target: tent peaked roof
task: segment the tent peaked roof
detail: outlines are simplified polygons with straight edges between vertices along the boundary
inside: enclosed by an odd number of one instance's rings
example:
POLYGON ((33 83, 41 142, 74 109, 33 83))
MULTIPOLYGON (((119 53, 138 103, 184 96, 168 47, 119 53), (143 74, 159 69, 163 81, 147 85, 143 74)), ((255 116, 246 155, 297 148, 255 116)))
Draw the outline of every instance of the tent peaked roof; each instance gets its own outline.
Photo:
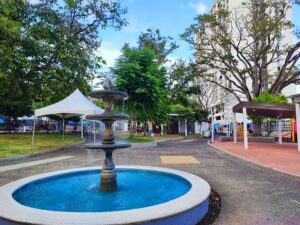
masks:
POLYGON ((62 118, 66 118, 71 117, 77 115, 87 115, 100 114, 104 112, 104 110, 94 104, 77 89, 74 92, 64 99, 58 102, 40 109, 35 110, 35 116, 52 115, 50 114, 56 115, 62 118))

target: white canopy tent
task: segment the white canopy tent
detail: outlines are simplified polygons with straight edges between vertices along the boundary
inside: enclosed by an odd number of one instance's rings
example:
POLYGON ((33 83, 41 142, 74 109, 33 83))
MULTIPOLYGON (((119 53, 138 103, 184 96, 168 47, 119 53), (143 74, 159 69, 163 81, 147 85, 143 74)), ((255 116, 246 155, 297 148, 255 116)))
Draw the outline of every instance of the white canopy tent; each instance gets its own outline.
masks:
MULTIPOLYGON (((35 123, 35 118, 42 116, 51 115, 55 115, 63 119, 63 139, 64 137, 64 119, 79 115, 89 115, 100 114, 104 112, 104 110, 94 104, 77 89, 74 92, 64 99, 58 102, 43 108, 38 109, 34 111, 34 120, 32 140, 32 151, 34 151, 34 145, 35 123)), ((81 127, 81 137, 83 137, 83 127, 81 127)), ((81 126, 83 126, 83 123, 81 123, 81 126)))

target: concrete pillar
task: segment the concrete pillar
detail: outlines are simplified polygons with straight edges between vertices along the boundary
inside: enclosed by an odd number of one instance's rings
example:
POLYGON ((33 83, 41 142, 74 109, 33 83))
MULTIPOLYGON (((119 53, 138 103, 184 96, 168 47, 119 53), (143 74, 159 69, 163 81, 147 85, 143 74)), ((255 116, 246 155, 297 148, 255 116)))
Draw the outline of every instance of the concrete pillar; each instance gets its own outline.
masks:
POLYGON ((236 122, 236 113, 233 113, 233 139, 234 143, 237 143, 237 137, 236 122))
POLYGON ((211 143, 214 143, 214 120, 213 115, 213 111, 211 108, 211 143))
POLYGON ((161 124, 161 135, 165 134, 162 132, 164 132, 163 128, 163 124, 161 124))
POLYGON ((278 140, 279 144, 282 144, 282 120, 280 119, 278 119, 278 140))
POLYGON ((32 136, 32 154, 34 152, 35 142, 35 119, 36 121, 35 115, 33 121, 32 136))
POLYGON ((296 117, 297 133, 297 142, 298 150, 300 153, 300 107, 299 103, 295 103, 296 113, 296 117))
POLYGON ((244 149, 248 149, 248 138, 247 133, 248 135, 247 128, 247 112, 245 107, 243 107, 243 124, 244 140, 244 149))

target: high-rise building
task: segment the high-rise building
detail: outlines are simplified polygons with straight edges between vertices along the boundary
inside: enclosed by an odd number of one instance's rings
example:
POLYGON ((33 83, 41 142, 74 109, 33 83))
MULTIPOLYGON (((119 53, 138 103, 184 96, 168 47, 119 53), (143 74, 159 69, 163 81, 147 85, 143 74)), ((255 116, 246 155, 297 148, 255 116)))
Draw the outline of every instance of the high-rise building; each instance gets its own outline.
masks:
MULTIPOLYGON (((206 82, 205 85, 213 85, 212 93, 208 108, 212 108, 215 116, 216 121, 221 124, 227 124, 232 122, 232 107, 238 103, 238 101, 234 95, 230 93, 225 91, 224 89, 209 82, 206 82)), ((247 1, 257 1, 257 5, 258 4, 265 0, 215 0, 215 1, 211 10, 211 14, 221 9, 227 9, 230 13, 228 19, 223 24, 229 24, 233 23, 233 17, 237 15, 242 16, 247 13, 248 8, 246 8, 244 3, 247 1)), ((293 44, 294 40, 292 29, 285 29, 283 35, 277 47, 280 48, 288 45, 290 46, 293 44)), ((291 84, 283 89, 282 94, 288 97, 296 94, 300 93, 300 85, 295 84, 291 84)), ((284 62, 284 58, 278 58, 276 62, 273 62, 268 66, 267 71, 270 73, 274 73, 279 70, 284 62)), ((220 83, 225 86, 228 85, 234 85, 231 83, 225 83, 228 82, 223 75, 218 71, 216 70, 211 72, 215 75, 215 81, 220 83)), ((292 20, 291 7, 287 11, 285 15, 285 20, 292 20)), ((246 82, 247 87, 252 91, 252 83, 251 79, 247 79, 246 82)), ((247 101, 246 97, 241 93, 237 93, 242 101, 247 101)), ((263 88, 268 89, 268 81, 266 80, 263 85, 263 88)), ((234 25, 233 28, 232 36, 238 35, 237 30, 235 34, 235 31, 234 25)), ((277 13, 275 10, 270 8, 269 13, 277 13)), ((242 122, 242 118, 238 117, 237 120, 242 122)), ((239 67, 243 67, 243 63, 239 63, 239 67)), ((288 4, 291 4, 289 0, 286 0, 288 4)), ((228 73, 227 76, 231 76, 228 73)))

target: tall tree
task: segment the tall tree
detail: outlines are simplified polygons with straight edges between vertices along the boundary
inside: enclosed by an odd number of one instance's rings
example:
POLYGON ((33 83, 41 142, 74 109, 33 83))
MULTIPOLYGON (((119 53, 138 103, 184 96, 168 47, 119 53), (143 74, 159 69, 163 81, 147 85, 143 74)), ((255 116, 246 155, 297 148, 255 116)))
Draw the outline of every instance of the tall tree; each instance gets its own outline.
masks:
POLYGON ((32 112, 33 102, 37 104, 48 104, 63 98, 78 87, 85 92, 89 90, 89 82, 93 77, 93 75, 103 60, 95 55, 95 50, 100 47, 99 30, 109 27, 119 29, 126 24, 126 20, 122 18, 127 11, 121 8, 119 1, 105 0, 96 1, 92 0, 80 1, 82 0, 42 0, 35 4, 25 1, 9 0, 7 1, 0 1, 0 20, 2 21, 0 27, 0 50, 1 55, 0 60, 6 60, 7 63, 1 63, 0 70, 0 85, 1 89, 0 98, 1 103, 0 110, 0 114, 7 116, 20 116, 32 112), (7 29, 8 25, 12 24, 13 29, 7 29), (1 45, 2 43, 9 47, 5 49, 1 45))
POLYGON ((116 77, 115 84, 117 89, 125 91, 128 93, 128 98, 126 101, 126 110, 130 117, 131 121, 137 121, 145 123, 148 121, 162 120, 167 118, 167 113, 164 113, 167 105, 165 102, 167 98, 166 87, 166 81, 164 75, 166 71, 164 67, 160 67, 157 63, 155 53, 151 50, 147 48, 135 49, 126 48, 121 56, 117 61, 114 68, 112 70, 116 77))
MULTIPOLYGON (((157 59, 158 64, 162 65, 168 61, 167 57, 171 54, 179 47, 172 37, 170 36, 164 36, 161 34, 159 29, 155 28, 148 28, 145 33, 144 31, 139 35, 137 45, 138 43, 138 48, 148 48, 154 51, 155 54, 157 59)), ((129 44, 125 42, 123 49, 130 48, 129 44)))
MULTIPOLYGON (((19 55, 19 61, 23 60, 23 55, 20 51, 18 43, 22 32, 22 15, 25 5, 24 1, 12 0, 5 1, 1 0, 0 3, 0 91, 0 114, 6 117, 7 116, 15 117, 29 113, 31 111, 32 103, 32 99, 28 95, 28 85, 20 77, 19 71, 27 68, 18 68, 16 64, 16 59, 19 55)), ((8 122, 10 126, 10 119, 7 119, 8 122)))
POLYGON ((201 122, 207 119, 208 114, 206 105, 204 100, 199 96, 205 96, 209 93, 202 93, 204 89, 203 85, 199 82, 197 68, 195 62, 186 62, 182 60, 177 60, 171 67, 169 74, 168 90, 171 104, 170 108, 172 113, 176 113, 186 117, 188 120, 188 122, 192 122, 196 121, 201 122))
POLYGON ((228 11, 224 9, 213 11, 208 15, 199 16, 195 19, 197 23, 192 25, 181 35, 183 39, 187 41, 195 47, 199 72, 199 76, 205 80, 221 87, 226 91, 235 95, 239 101, 241 96, 246 97, 249 101, 267 91, 273 95, 281 92, 281 90, 290 84, 299 81, 300 72, 296 65, 300 56, 300 41, 294 45, 291 43, 282 43, 285 37, 285 32, 289 32, 292 27, 292 23, 286 17, 288 9, 290 11, 290 5, 289 1, 283 0, 265 0, 263 1, 248 1, 242 5, 242 9, 238 10, 228 11), (223 83, 216 79, 216 74, 225 78, 223 83))
POLYGON ((170 96, 170 99, 177 102, 188 101, 188 97, 192 95, 195 95, 200 94, 201 90, 200 91, 200 86, 196 83, 197 81, 198 74, 196 64, 193 62, 187 62, 181 59, 180 59, 173 63, 168 74, 168 88, 170 96))

